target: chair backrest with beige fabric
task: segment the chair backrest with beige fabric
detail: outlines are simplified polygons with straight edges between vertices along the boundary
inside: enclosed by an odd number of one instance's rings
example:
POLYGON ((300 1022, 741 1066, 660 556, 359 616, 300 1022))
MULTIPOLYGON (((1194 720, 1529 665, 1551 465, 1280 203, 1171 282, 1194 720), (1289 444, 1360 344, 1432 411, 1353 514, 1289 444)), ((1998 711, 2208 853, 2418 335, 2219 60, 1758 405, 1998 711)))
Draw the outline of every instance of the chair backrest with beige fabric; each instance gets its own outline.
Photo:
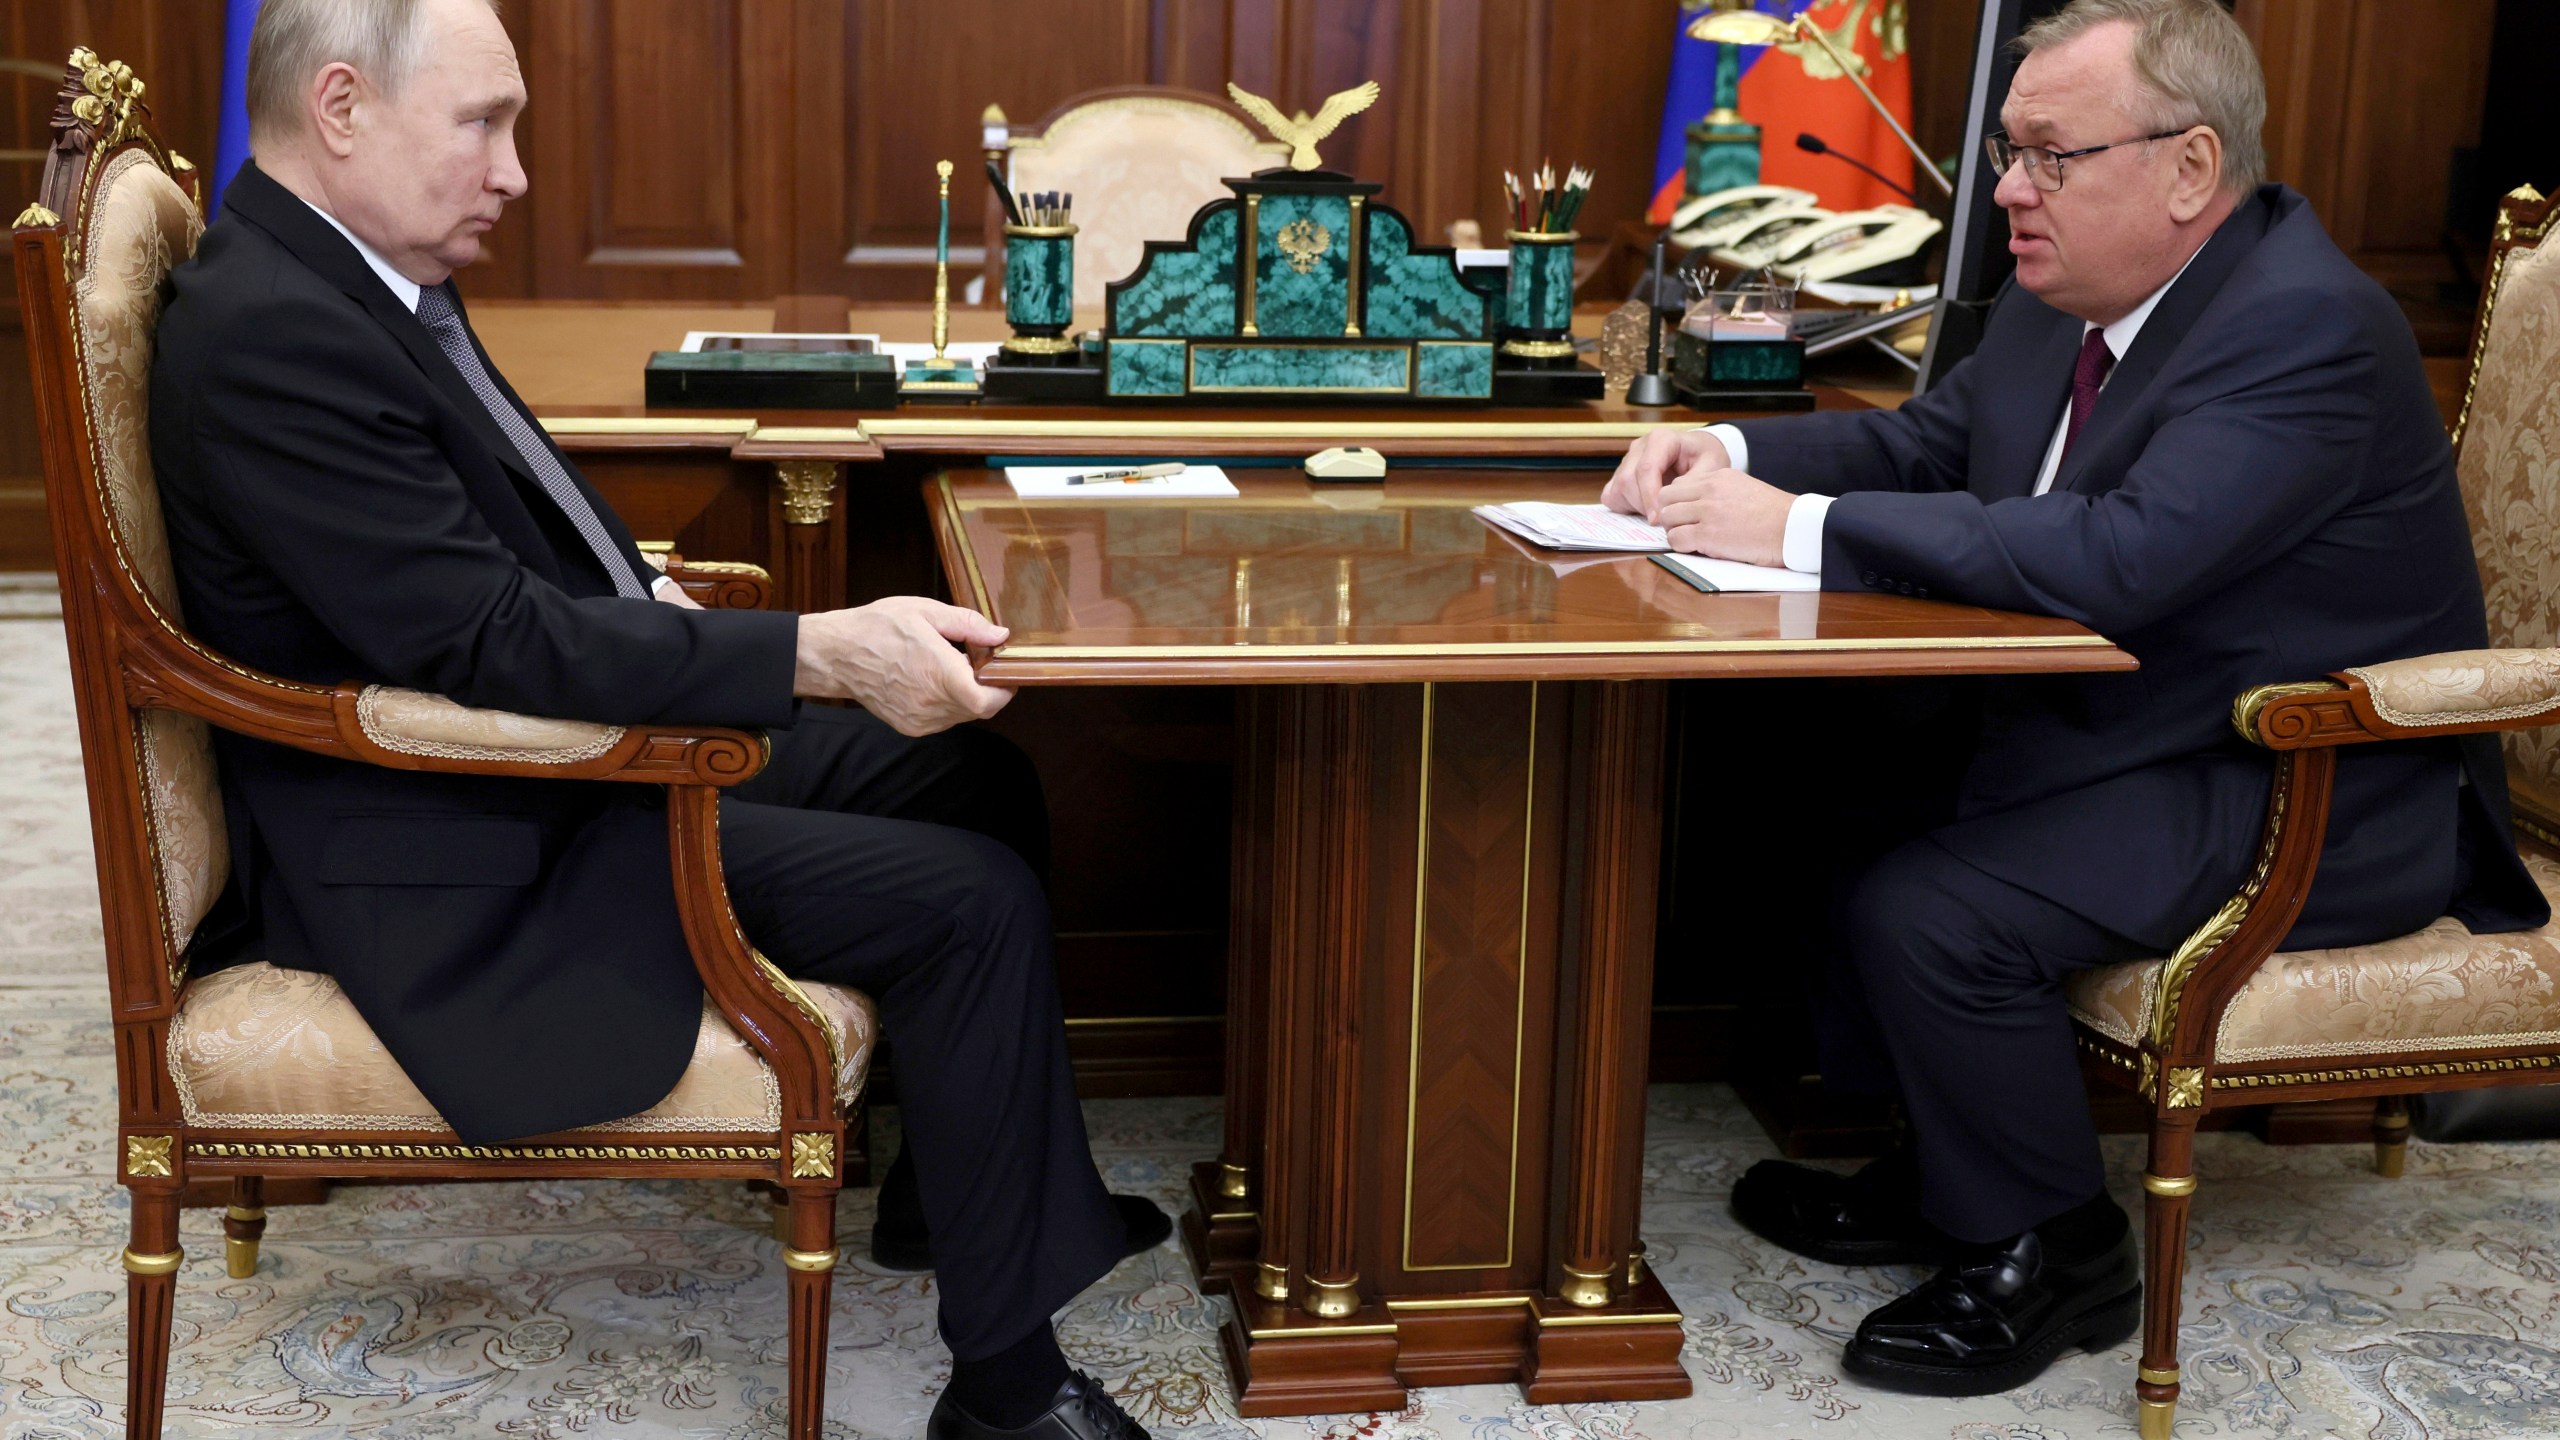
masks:
MULTIPOLYGON (((1016 193, 1061 192, 1075 196, 1076 251, 1074 303, 1080 308, 1101 306, 1107 285, 1135 271, 1147 240, 1179 241, 1201 206, 1231 194, 1222 181, 1287 163, 1289 148, 1258 133, 1239 109, 1220 96, 1171 87, 1124 87, 1087 92, 1068 100, 1035 126, 1005 129, 1004 150, 1011 187, 1016 193)), ((1000 224, 990 224, 987 239, 991 279, 985 300, 997 303, 1002 264, 1000 224)))
MULTIPOLYGON (((2454 431, 2461 483, 2487 605, 2490 644, 2502 648, 2560 647, 2560 245, 2545 245, 2553 208, 2529 186, 2507 200, 2496 223, 2493 256, 2476 327, 2463 403, 2454 431)), ((2560 731, 2534 728, 2504 736, 2512 792, 2520 821, 2560 838, 2560 731)))
MULTIPOLYGON (((118 1178, 133 1198, 128 1271, 128 1434, 153 1437, 161 1430, 181 1192, 191 1180, 233 1182, 225 1233, 234 1276, 256 1269, 265 1177, 679 1176, 769 1181, 788 1195, 784 1262, 790 1273, 790 1429, 796 1437, 819 1433, 835 1193, 846 1178, 845 1113, 857 1098, 877 1023, 867 998, 831 987, 793 984, 748 946, 728 905, 717 844, 717 793, 763 765, 764 739, 748 732, 615 726, 469 710, 440 697, 375 685, 308 685, 261 674, 211 651, 185 631, 151 460, 148 419, 155 332, 171 271, 191 256, 202 228, 196 170, 150 135, 140 80, 84 50, 73 52, 56 102, 40 198, 18 215, 13 236, 98 867, 119 1082, 118 1178), (252 963, 190 977, 187 944, 225 883, 230 865, 210 725, 354 762, 421 771, 653 783, 665 788, 678 906, 709 998, 694 1060, 672 1094, 646 1114, 564 1136, 493 1146, 460 1145, 329 979, 252 963)), ((735 566, 698 577, 668 570, 708 603, 760 603, 769 586, 735 566)))

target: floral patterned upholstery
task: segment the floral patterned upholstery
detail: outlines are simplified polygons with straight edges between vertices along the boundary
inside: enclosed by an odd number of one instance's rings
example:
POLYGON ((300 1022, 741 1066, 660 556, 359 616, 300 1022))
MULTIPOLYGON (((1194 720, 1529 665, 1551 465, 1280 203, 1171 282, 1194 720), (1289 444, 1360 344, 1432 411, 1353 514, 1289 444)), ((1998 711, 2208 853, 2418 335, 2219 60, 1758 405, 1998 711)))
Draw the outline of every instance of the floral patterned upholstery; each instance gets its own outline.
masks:
MULTIPOLYGON (((2560 246, 2546 243, 2506 252, 2474 363, 2474 382, 2459 443, 2458 469, 2487 605, 2489 637, 2497 646, 2544 649, 2560 645, 2560 382, 2560 246)), ((2515 790, 2526 809, 2560 816, 2560 730, 2546 727, 2508 733, 2503 737, 2515 790)))
MULTIPOLYGON (((184 191, 144 148, 127 148, 109 159, 97 185, 73 291, 82 392, 95 440, 94 464, 119 543, 120 557, 154 604, 175 622, 180 613, 148 442, 148 378, 167 273, 192 254, 202 222, 184 191)), ((196 718, 156 709, 138 717, 139 763, 149 829, 162 884, 161 911, 173 954, 181 952, 228 878, 229 859, 208 728, 196 718)))
MULTIPOLYGON (((237 1129, 449 1130, 329 976, 253 963, 216 971, 188 983, 168 1035, 168 1056, 188 1124, 237 1129)), ((716 1010, 706 1004, 693 1058, 671 1094, 642 1115, 592 1127, 581 1133, 772 1131, 781 1121, 779 1091, 771 1070, 716 1010)), ((878 1027, 873 1002, 855 990, 803 981, 799 985, 833 1032, 844 1062, 837 1076, 839 1098, 849 1107, 858 1099, 878 1027)))
POLYGON ((1060 191, 1088 198, 1076 211, 1075 305, 1086 307, 1102 305, 1106 285, 1135 271, 1147 239, 1179 239, 1202 204, 1232 195, 1221 181, 1287 163, 1288 147, 1262 138, 1225 110, 1172 96, 1131 95, 1100 100, 1066 111, 1041 134, 1012 140, 1010 178, 1016 192, 1060 191))
POLYGON ((2376 713, 2392 724, 2410 727, 2476 723, 2528 717, 2560 708, 2560 650, 2500 649, 2442 653, 2347 670, 2367 685, 2376 713))
POLYGON ((378 685, 366 687, 358 696, 358 723, 375 744, 399 753, 448 758, 567 764, 593 758, 611 750, 627 732, 623 727, 591 722, 531 717, 498 710, 467 707, 440 695, 378 685))
MULTIPOLYGON (((2560 1043, 2560 918, 2531 933, 2476 935, 2448 916, 2415 933, 2369 946, 2279 953, 2268 958, 2222 1014, 2213 1057, 2226 1064, 2417 1050, 2484 1048, 2560 1043)), ((2163 961, 2144 960, 2085 971, 2066 982, 2066 997, 2073 1017, 2120 1044, 2136 1045, 2145 1032, 2163 961)), ((2560 910, 2560 862, 2529 852, 2525 862, 2535 881, 2560 910)))

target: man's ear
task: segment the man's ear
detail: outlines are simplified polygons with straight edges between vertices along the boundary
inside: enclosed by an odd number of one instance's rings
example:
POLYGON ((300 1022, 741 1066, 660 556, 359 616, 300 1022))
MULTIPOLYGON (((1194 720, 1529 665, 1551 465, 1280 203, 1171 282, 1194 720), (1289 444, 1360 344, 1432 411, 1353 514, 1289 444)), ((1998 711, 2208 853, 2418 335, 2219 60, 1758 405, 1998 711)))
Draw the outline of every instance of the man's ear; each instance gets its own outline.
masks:
POLYGON ((364 98, 365 86, 357 70, 343 62, 333 62, 315 75, 309 93, 309 108, 319 142, 331 154, 342 160, 351 154, 358 125, 357 111, 364 98))
POLYGON ((2175 158, 2176 169, 2170 200, 2173 217, 2182 224, 2192 221, 2205 211, 2221 188, 2222 143, 2217 133, 2207 127, 2197 127, 2180 140, 2175 158))

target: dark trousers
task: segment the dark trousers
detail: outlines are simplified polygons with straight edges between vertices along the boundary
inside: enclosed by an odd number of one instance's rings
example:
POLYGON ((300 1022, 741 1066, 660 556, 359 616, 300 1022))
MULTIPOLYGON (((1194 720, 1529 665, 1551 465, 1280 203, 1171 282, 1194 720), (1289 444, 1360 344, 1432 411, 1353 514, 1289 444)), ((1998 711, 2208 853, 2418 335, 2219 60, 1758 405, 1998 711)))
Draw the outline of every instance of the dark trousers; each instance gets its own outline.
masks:
POLYGON ((1019 750, 974 727, 911 740, 859 710, 810 704, 792 729, 775 732, 771 764, 721 803, 722 852, 730 894, 747 936, 790 975, 862 989, 878 1004, 937 1268, 943 1338, 957 1360, 985 1359, 1023 1337, 1115 1264, 1126 1236, 1093 1162, 1068 1063, 1045 896, 1035 867, 1045 867, 1048 822, 1036 775, 1019 750))
POLYGON ((2102 1165, 2061 987, 2072 971, 2156 953, 2048 900, 1979 871, 1924 836, 1893 849, 1861 871, 1837 917, 1837 940, 1817 1021, 1826 1084, 1899 1096, 1909 1121, 1922 1179, 1922 1211, 1931 1222, 1962 1241, 2002 1240, 2090 1199, 2103 1189, 2102 1165))

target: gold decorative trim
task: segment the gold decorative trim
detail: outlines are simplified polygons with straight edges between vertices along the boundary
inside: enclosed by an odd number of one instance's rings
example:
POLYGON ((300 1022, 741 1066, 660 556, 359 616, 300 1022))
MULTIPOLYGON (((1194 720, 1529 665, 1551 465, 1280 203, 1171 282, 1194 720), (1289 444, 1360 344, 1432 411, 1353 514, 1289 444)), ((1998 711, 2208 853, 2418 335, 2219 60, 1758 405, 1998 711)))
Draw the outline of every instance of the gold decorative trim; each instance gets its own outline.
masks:
POLYGON ((1363 334, 1359 321, 1361 304, 1364 297, 1362 277, 1363 271, 1365 196, 1354 195, 1349 198, 1348 240, 1345 337, 1356 338, 1363 334))
POLYGON ((779 1145, 590 1146, 586 1145, 526 1146, 413 1143, 315 1143, 192 1141, 185 1147, 189 1156, 208 1159, 392 1161, 396 1160, 545 1161, 646 1163, 684 1161, 778 1163, 783 1155, 779 1145))
POLYGON ((1266 1261, 1258 1262, 1254 1288, 1257 1294, 1266 1299, 1285 1302, 1289 1293, 1289 1283, 1287 1270, 1266 1261))
POLYGON ((264 1221, 267 1213, 262 1205, 254 1207, 231 1205, 226 1208, 226 1219, 246 1223, 264 1221))
POLYGON ((1246 195, 1239 257, 1241 289, 1240 335, 1247 337, 1258 336, 1257 317, 1257 292, 1259 245, 1259 225, 1258 218, 1260 194, 1246 195))
POLYGON ((2176 1177, 2164 1177, 2146 1172, 2142 1176, 2142 1183, 2146 1191, 2152 1194, 2170 1198, 2189 1196, 2196 1190, 2198 1181, 2194 1176, 2176 1177))
POLYGON ((786 525, 821 525, 827 523, 833 509, 832 496, 837 484, 840 462, 822 459, 794 459, 773 462, 782 491, 781 504, 786 525))
MULTIPOLYGON (((2235 933, 2268 883, 2273 862, 2282 841, 2293 776, 2291 766, 2280 766, 2269 803, 2269 812, 2257 861, 2242 887, 2178 947, 2160 969, 2153 998, 2149 1050, 2165 1056, 2171 1054, 2184 991, 2196 966, 2235 933)), ((2200 1085, 2197 1098, 2188 1104, 2200 1104, 2200 1085)), ((2175 1097, 2169 1103, 2178 1109, 2175 1097)), ((2178 1077, 2172 1075, 2173 1090, 2178 1077)))
POLYGON ((225 1236, 226 1275, 232 1279, 249 1279, 256 1274, 260 1250, 260 1240, 256 1238, 243 1239, 225 1236))
POLYGON ((2201 1068, 2178 1067, 2168 1070, 2168 1088, 2164 1104, 2171 1109, 2190 1109, 2203 1107, 2204 1072, 2201 1068))
POLYGON ((1519 1307, 1536 1310, 1535 1297, 1523 1295, 1465 1296, 1442 1299, 1389 1299, 1385 1303, 1391 1312, 1407 1312, 1455 1311, 1519 1307))
POLYGON ((789 1172, 792 1178, 831 1178, 835 1173, 836 1147, 834 1136, 824 1133, 797 1133, 790 1137, 791 1159, 789 1172))
POLYGON ((2173 1440, 2175 1402, 2138 1399, 2139 1422, 2139 1440, 2173 1440))
POLYGON ((60 216, 40 203, 31 203, 19 215, 14 223, 15 228, 51 227, 60 225, 60 216))
POLYGON ((1005 224, 1002 228, 1002 233, 1009 237, 1038 238, 1054 238, 1069 237, 1078 233, 1078 227, 1073 224, 1053 226, 1005 224))
POLYGON ((1337 1319, 1356 1314, 1362 1306, 1357 1291, 1358 1278, 1356 1274, 1343 1281, 1331 1282, 1308 1279, 1308 1291, 1301 1303, 1303 1309, 1320 1319, 1337 1319))
POLYGON ((1573 355, 1575 347, 1570 339, 1547 340, 1512 339, 1502 342, 1500 348, 1504 353, 1524 358, 1553 359, 1573 355))
POLYGON ((2377 1129, 2408 1129, 2412 1123, 2409 1115, 2404 1112, 2377 1114, 2372 1123, 2377 1129))
POLYGON ((845 1093, 858 1078, 849 1076, 845 1043, 827 1017, 795 980, 753 946, 747 945, 750 959, 767 982, 817 1028, 830 1062, 830 1088, 841 1102, 849 1104, 852 1097, 845 1093))
POLYGON ((132 1135, 125 1139, 125 1172, 131 1178, 166 1178, 172 1175, 172 1151, 175 1137, 168 1135, 132 1135))
POLYGON ((2552 1069, 2560 1066, 2560 1055, 2531 1055, 2467 1061, 2449 1061, 2311 1071, 2213 1075, 2209 1083, 2213 1089, 2246 1089, 2304 1084, 2324 1084, 2552 1069))
POLYGON ((537 416, 538 423, 551 435, 723 435, 743 437, 756 431, 759 423, 752 419, 679 418, 655 417, 567 417, 537 416))
POLYGON ((1398 1327, 1392 1323, 1370 1323, 1351 1325, 1297 1326, 1265 1328, 1248 1327, 1248 1335, 1253 1340, 1321 1338, 1372 1335, 1395 1335, 1398 1327))
POLYGON ((1245 1167, 1222 1161, 1216 1193, 1223 1199, 1244 1200, 1250 1197, 1250 1184, 1249 1173, 1245 1167))
POLYGON ((839 1252, 832 1248, 821 1251, 806 1251, 785 1247, 782 1251, 783 1261, 789 1269, 806 1273, 823 1273, 831 1271, 838 1265, 839 1252))
POLYGON ((1548 1314, 1541 1309, 1536 1317, 1541 1328, 1557 1328, 1564 1327, 1681 1324, 1683 1317, 1675 1312, 1652 1312, 1622 1315, 1548 1314))
MULTIPOLYGON (((2469 355, 2461 404, 2451 431, 2451 442, 2458 452, 2465 435, 2498 301, 2502 294, 2506 266, 2515 249, 2537 247, 2547 233, 2554 217, 2548 214, 2541 224, 2519 228, 2502 202, 2495 222, 2493 244, 2496 254, 2485 282, 2477 337, 2469 355)), ((2546 198, 2534 187, 2526 184, 2509 193, 2507 200, 2527 205, 2543 204, 2546 198)))
POLYGON ((142 1254, 127 1246, 121 1252, 121 1265, 130 1274, 148 1277, 168 1275, 178 1270, 183 1262, 184 1252, 182 1248, 161 1254, 142 1254))
POLYGON ((1553 244, 1577 242, 1580 237, 1577 231, 1553 232, 1506 230, 1505 237, 1507 241, 1516 243, 1553 244))
POLYGON ((975 553, 975 547, 968 531, 963 511, 946 472, 936 478, 944 506, 946 525, 961 556, 971 589, 975 610, 1000 624, 1002 620, 993 607, 991 597, 975 553))
POLYGON ((2146 1380, 2155 1385, 2174 1385, 2178 1383, 2178 1367, 2174 1365, 2165 1370, 2156 1370, 2147 1365, 2136 1365, 2132 1370, 2137 1379, 2146 1380))
POLYGON ((1402 1269, 1409 1273, 1510 1268, 1516 1256, 1518 1173, 1530 894, 1535 831, 1536 768, 1540 683, 1531 681, 1522 838, 1523 852, 1515 981, 1514 1044, 1504 1250, 1498 1262, 1416 1265, 1412 1258, 1413 1213, 1420 1058, 1423 1046, 1424 970, 1429 867, 1430 787, 1437 685, 1426 681, 1423 687, 1416 855, 1404 1199, 1402 1223, 1402 1269))
POLYGON ((1061 336, 1016 335, 1003 341, 1000 348, 1011 353, 1034 355, 1050 355, 1067 353, 1076 349, 1078 344, 1073 338, 1061 336))
POLYGON ((1610 1282, 1614 1267, 1596 1272, 1586 1272, 1565 1264, 1562 1268, 1568 1278, 1560 1290, 1561 1298, 1578 1307, 1589 1309, 1603 1307, 1612 1302, 1610 1282))
POLYGON ((2157 1058, 2147 1050, 2140 1053, 2138 1057, 2139 1064, 2137 1082, 2137 1090, 2145 1100, 2156 1101, 2158 1073, 2157 1058))
POLYGON ((2257 686, 2243 692, 2235 698, 2231 721, 2242 738, 2250 743, 2263 746, 2265 742, 2257 735, 2256 722, 2261 711, 2272 701, 2289 696, 2336 692, 2343 692, 2346 687, 2335 681, 2322 680, 2257 686))
POLYGON ((1205 658, 1231 657, 1247 649, 1257 656, 1296 658, 1360 656, 1450 657, 1488 655, 1615 655, 1619 654, 1928 651, 1995 649, 2112 649, 2102 638, 2054 637, 1960 637, 1946 640, 1906 637, 1726 640, 1453 642, 1438 644, 1397 643, 1168 645, 1096 646, 1021 644, 1002 647, 1000 657, 1024 659, 1205 658))
POLYGON ((194 163, 182 154, 170 150, 169 155, 170 168, 174 171, 191 171, 197 168, 194 163))

